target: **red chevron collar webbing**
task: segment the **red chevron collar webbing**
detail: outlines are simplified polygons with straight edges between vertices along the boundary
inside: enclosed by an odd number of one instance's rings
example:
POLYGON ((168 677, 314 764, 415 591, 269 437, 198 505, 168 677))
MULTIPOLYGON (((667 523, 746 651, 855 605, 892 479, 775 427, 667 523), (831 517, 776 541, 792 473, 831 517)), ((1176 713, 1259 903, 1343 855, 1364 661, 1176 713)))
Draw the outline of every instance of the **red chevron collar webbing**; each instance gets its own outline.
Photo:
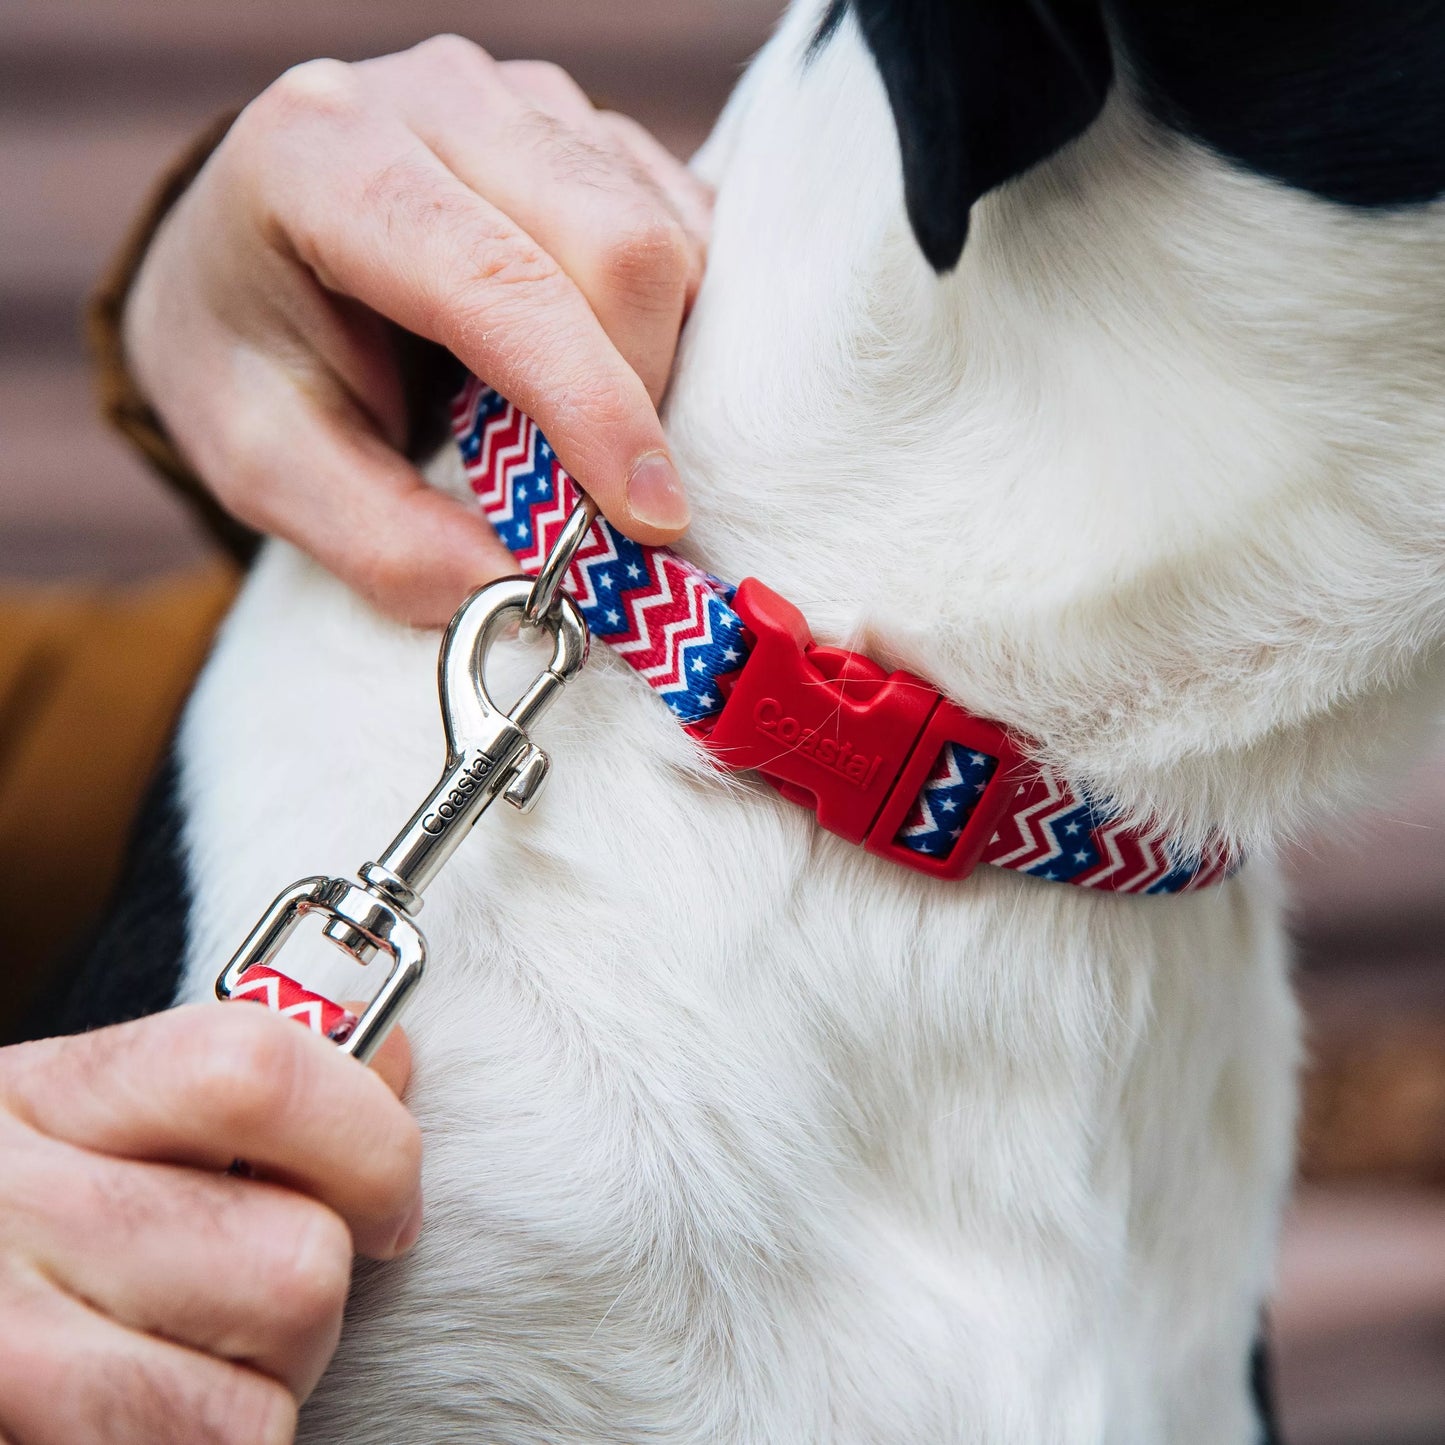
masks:
MULTIPOLYGON (((1139 829, 1030 762, 1006 729, 957 707, 920 678, 886 670, 860 654, 814 645, 800 612, 752 578, 733 589, 665 548, 644 547, 619 534, 599 517, 578 552, 564 584, 591 628, 655 689, 678 718, 727 769, 757 769, 790 799, 813 809, 822 825, 884 857, 935 877, 962 878, 981 862, 1076 886, 1120 893, 1170 894, 1195 890, 1228 876, 1232 859, 1221 845, 1194 856, 1152 832, 1139 829)), ((469 479, 484 512, 525 573, 536 575, 581 494, 533 422, 483 383, 471 378, 453 403, 452 423, 469 479)))

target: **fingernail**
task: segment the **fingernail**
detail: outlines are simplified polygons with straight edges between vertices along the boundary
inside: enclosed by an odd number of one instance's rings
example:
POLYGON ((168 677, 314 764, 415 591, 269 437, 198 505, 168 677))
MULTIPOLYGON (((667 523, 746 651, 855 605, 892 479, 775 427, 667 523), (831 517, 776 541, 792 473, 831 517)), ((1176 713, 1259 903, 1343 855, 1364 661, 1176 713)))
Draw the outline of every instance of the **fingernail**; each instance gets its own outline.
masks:
POLYGON ((690 512, 681 481, 671 460, 663 451, 645 454, 633 467, 627 484, 627 505, 633 517, 646 525, 668 531, 679 531, 688 525, 690 512))
POLYGON ((405 1254, 415 1245, 422 1227, 424 1211, 424 1200, 419 1192, 414 1205, 393 1244, 392 1253, 393 1257, 405 1254))

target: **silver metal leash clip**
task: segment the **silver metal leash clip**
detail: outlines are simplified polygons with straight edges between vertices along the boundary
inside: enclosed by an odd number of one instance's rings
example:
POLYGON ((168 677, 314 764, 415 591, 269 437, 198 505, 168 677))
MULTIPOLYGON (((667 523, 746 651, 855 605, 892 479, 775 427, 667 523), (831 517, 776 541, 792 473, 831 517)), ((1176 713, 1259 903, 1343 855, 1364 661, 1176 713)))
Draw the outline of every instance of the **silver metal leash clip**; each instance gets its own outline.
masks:
POLYGON ((376 1053, 424 970, 427 953, 425 939, 415 921, 424 891, 488 807, 499 795, 524 812, 532 806, 548 773, 549 759, 530 739, 530 728, 586 662, 589 642, 587 625, 570 597, 554 592, 545 610, 533 615, 536 598, 533 580, 515 576, 486 585, 462 606, 447 629, 439 656, 439 686, 448 756, 440 781, 379 859, 362 867, 355 879, 314 877, 298 881, 276 898, 217 980, 216 995, 230 999, 249 969, 269 968, 302 921, 311 914, 324 918, 323 933, 364 966, 382 952, 391 957, 389 972, 340 1047, 364 1062, 376 1053), (541 626, 553 639, 553 658, 508 712, 498 708, 487 692, 484 673, 487 653, 503 627, 511 620, 541 626))

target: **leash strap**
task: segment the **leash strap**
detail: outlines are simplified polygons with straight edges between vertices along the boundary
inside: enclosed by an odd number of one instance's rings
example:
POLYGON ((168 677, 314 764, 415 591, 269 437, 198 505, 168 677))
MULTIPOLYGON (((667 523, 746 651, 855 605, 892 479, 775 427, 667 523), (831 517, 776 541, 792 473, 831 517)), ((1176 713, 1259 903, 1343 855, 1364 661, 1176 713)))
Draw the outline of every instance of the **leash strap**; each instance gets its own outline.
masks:
MULTIPOLYGON (((647 547, 622 536, 599 515, 576 553, 563 585, 593 632, 654 689, 679 721, 726 767, 759 767, 786 796, 816 808, 824 826, 918 871, 960 878, 978 861, 1050 881, 1109 892, 1160 895, 1193 891, 1228 877, 1233 860, 1222 843, 1194 856, 1153 832, 1137 828, 1022 757, 998 726, 972 718, 918 679, 885 671, 859 654, 812 646, 799 613, 752 579, 735 588, 664 547, 647 547), (895 778, 880 778, 877 810, 863 818, 861 793, 872 799, 868 760, 886 753, 846 748, 782 709, 769 716, 770 695, 749 702, 768 730, 763 754, 740 741, 757 720, 740 731, 728 702, 747 688, 755 652, 790 633, 812 692, 827 691, 831 705, 853 693, 857 718, 881 712, 884 694, 927 690, 934 712, 905 720, 910 734, 895 778), (837 807, 820 802, 819 778, 840 777, 837 807), (804 769, 806 784, 776 765, 781 752, 804 769), (980 823, 986 825, 964 860, 956 856, 980 823)), ((535 577, 582 495, 531 418, 473 377, 452 403, 452 426, 470 484, 486 517, 525 573, 535 577)), ((776 683, 779 669, 770 664, 767 681, 776 683)))
POLYGON ((287 975, 267 966, 254 965, 243 971, 228 1000, 259 1003, 284 1017, 291 1018, 325 1039, 338 1044, 344 1043, 351 1035, 358 1021, 358 1015, 325 997, 307 989, 287 975))

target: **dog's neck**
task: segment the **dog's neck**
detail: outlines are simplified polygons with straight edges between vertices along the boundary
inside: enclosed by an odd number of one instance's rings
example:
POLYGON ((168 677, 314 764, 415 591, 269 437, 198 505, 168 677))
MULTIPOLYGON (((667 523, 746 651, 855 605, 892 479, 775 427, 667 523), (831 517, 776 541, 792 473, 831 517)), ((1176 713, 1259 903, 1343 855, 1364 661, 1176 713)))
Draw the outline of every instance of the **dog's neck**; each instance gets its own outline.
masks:
POLYGON ((977 205, 961 265, 939 280, 921 258, 905 219, 894 130, 870 56, 847 24, 826 49, 805 60, 814 18, 809 5, 794 10, 741 89, 698 164, 720 184, 714 247, 669 404, 670 432, 697 499, 696 548, 725 573, 757 573, 799 601, 823 635, 850 639, 925 672, 965 701, 1031 733, 1071 776, 1189 832, 1218 821, 1255 846, 1355 780, 1423 709, 1389 699, 1422 691, 1408 641, 1445 603, 1445 582, 1422 540, 1440 534, 1437 476, 1445 453, 1445 352, 1419 303, 1445 286, 1427 212, 1358 216, 1242 172, 1147 120, 1122 82, 1097 125, 1061 153, 977 205))

